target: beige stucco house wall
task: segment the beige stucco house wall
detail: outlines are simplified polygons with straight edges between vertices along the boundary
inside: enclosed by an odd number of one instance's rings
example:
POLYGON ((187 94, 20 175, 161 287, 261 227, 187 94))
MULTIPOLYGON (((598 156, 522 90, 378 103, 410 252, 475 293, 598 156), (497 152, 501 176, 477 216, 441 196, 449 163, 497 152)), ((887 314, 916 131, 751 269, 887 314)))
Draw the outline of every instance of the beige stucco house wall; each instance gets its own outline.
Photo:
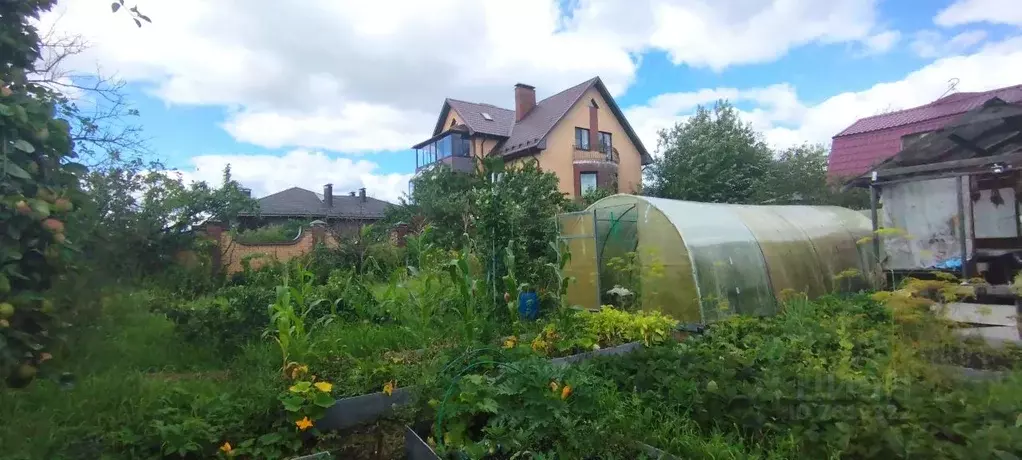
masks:
MULTIPOLYGON (((641 166, 644 158, 650 159, 640 142, 631 138, 627 121, 614 115, 620 112, 598 76, 540 101, 536 101, 534 86, 515 84, 515 110, 503 109, 489 104, 475 103, 448 99, 441 114, 442 123, 437 126, 440 131, 446 131, 453 125, 465 125, 473 134, 470 138, 471 152, 474 157, 484 157, 492 154, 503 155, 510 166, 536 159, 540 168, 558 176, 560 192, 575 199, 580 195, 580 174, 596 173, 598 187, 606 188, 616 184, 616 192, 633 193, 641 189, 641 166), (612 145, 617 155, 616 162, 607 160, 597 149, 598 137, 601 132, 610 134, 612 145), (575 152, 575 128, 584 128, 590 131, 591 151, 575 152), (497 115, 491 118, 486 113, 497 115), (524 117, 516 117, 520 112, 524 117)), ((466 163, 462 160, 462 171, 466 163)))
POLYGON ((631 193, 641 184, 641 157, 638 149, 626 133, 621 123, 609 108, 609 104, 603 98, 596 87, 589 89, 569 111, 567 115, 556 124, 547 138, 546 149, 538 155, 540 166, 545 170, 554 172, 560 179, 560 190, 570 196, 575 196, 575 183, 576 179, 573 166, 573 159, 576 127, 589 129, 590 124, 589 113, 590 101, 595 100, 598 106, 598 130, 610 133, 613 147, 618 150, 620 158, 618 169, 618 192, 631 193))

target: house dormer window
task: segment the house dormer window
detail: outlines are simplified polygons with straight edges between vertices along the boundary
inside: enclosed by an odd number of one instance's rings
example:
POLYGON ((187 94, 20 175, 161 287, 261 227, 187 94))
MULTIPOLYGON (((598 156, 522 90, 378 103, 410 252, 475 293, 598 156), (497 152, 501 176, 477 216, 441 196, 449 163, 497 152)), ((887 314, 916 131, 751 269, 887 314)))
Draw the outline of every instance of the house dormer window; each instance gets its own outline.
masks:
POLYGON ((576 149, 583 150, 590 150, 589 133, 590 133, 589 129, 585 128, 575 127, 575 145, 576 149))

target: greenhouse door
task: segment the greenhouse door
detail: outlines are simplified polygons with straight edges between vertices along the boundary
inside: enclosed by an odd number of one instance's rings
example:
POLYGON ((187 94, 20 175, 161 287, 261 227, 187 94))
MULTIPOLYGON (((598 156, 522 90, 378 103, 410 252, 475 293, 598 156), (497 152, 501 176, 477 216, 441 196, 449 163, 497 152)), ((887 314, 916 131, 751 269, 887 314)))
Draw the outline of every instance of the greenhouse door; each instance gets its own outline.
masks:
POLYGON ((576 212, 557 215, 558 233, 558 247, 560 251, 566 250, 570 255, 570 259, 564 270, 563 277, 572 277, 576 280, 568 285, 566 297, 569 305, 587 308, 596 308, 600 307, 598 257, 596 244, 594 211, 589 211, 576 212))

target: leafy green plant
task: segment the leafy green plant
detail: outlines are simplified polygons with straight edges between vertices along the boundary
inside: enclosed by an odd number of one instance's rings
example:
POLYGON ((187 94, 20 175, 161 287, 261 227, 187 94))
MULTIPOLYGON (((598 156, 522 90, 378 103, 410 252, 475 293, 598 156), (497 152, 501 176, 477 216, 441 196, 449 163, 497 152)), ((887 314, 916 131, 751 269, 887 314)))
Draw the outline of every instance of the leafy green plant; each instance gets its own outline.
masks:
POLYGON ((294 382, 285 393, 280 396, 280 401, 294 423, 297 431, 306 431, 314 428, 314 421, 320 419, 328 408, 334 405, 335 399, 331 394, 333 390, 333 384, 324 380, 317 381, 315 376, 308 376, 308 366, 293 363, 287 371, 294 382))
POLYGON ((452 456, 459 454, 479 458, 639 458, 630 440, 618 435, 618 428, 624 424, 620 400, 615 389, 607 382, 575 368, 555 367, 545 360, 533 359, 493 366, 480 360, 466 368, 470 372, 439 381, 439 393, 428 402, 436 410, 436 420, 429 438, 441 454, 452 456), (598 437, 601 442, 591 442, 598 437))
POLYGON ((333 315, 325 315, 314 319, 311 315, 315 308, 326 300, 314 297, 316 289, 312 283, 314 275, 299 264, 295 264, 284 273, 281 285, 276 287, 276 301, 268 306, 270 321, 270 330, 266 332, 275 340, 279 347, 282 359, 282 370, 295 362, 306 362, 312 352, 312 334, 318 328, 332 321, 333 315))
POLYGON ((293 220, 283 223, 271 224, 266 226, 247 230, 231 230, 235 240, 242 243, 247 244, 282 243, 293 241, 300 236, 305 223, 301 221, 293 220))
POLYGON ((190 342, 211 345, 221 353, 232 354, 244 347, 251 340, 259 338, 266 329, 269 319, 267 308, 274 300, 274 289, 258 286, 227 286, 219 290, 212 295, 187 302, 179 303, 176 297, 167 296, 152 304, 151 310, 164 314, 175 323, 180 334, 190 342))
POLYGON ((630 342, 638 341, 649 347, 662 344, 669 340, 677 322, 671 318, 658 312, 641 312, 631 313, 604 306, 598 312, 576 311, 565 318, 545 325, 542 330, 532 341, 530 345, 533 350, 543 355, 564 355, 619 345, 630 342))
POLYGON ((465 338, 472 339, 478 337, 484 332, 481 328, 488 312, 482 308, 482 304, 487 302, 485 294, 485 285, 481 284, 474 265, 476 265, 470 245, 466 244, 461 251, 454 252, 453 257, 447 265, 448 274, 457 289, 458 297, 458 302, 453 305, 452 312, 457 314, 463 327, 462 332, 465 338))
POLYGON ((4 230, 0 235, 0 381, 15 387, 23 387, 34 379, 51 335, 55 333, 55 307, 45 294, 57 276, 65 271, 73 246, 65 235, 67 218, 83 200, 79 184, 87 168, 76 162, 67 121, 55 117, 55 110, 61 96, 28 79, 40 57, 38 30, 30 19, 51 8, 53 1, 5 3, 0 6, 0 143, 0 217, 4 230))

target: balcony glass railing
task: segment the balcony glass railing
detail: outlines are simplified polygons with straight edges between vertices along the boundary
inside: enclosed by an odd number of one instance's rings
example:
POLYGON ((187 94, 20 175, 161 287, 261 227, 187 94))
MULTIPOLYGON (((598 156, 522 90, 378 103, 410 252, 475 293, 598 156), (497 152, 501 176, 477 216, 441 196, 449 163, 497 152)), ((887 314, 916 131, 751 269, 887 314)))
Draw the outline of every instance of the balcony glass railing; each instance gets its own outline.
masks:
POLYGON ((458 158, 469 158, 471 155, 471 144, 464 134, 459 132, 453 132, 434 141, 414 149, 416 154, 416 171, 445 159, 453 157, 458 158))

